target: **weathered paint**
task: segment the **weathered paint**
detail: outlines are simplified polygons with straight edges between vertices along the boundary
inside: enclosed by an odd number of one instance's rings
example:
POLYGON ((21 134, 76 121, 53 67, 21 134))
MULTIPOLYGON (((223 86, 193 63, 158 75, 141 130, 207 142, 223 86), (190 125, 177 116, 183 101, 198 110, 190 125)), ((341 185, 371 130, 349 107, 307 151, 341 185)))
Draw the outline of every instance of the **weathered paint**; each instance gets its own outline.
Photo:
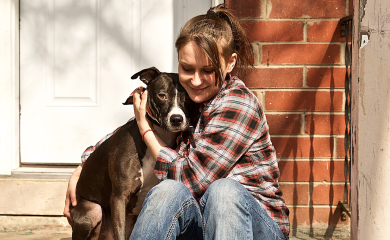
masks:
POLYGON ((354 191, 357 196, 357 209, 355 209, 356 222, 352 222, 356 228, 352 227, 353 239, 387 239, 390 234, 390 230, 387 226, 390 218, 390 211, 388 211, 390 204, 390 164, 390 62, 389 56, 390 52, 390 2, 386 0, 375 0, 366 2, 361 0, 359 8, 361 22, 360 27, 359 74, 359 88, 357 108, 358 116, 357 156, 359 160, 356 167, 358 180, 352 187, 357 186, 354 191), (363 45, 364 35, 369 41, 363 45))

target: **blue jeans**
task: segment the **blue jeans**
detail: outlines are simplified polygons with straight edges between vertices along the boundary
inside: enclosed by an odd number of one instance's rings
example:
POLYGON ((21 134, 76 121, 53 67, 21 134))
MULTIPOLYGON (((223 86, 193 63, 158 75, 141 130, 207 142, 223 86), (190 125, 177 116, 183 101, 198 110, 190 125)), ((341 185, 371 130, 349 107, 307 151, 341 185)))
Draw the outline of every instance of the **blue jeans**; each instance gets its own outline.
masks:
POLYGON ((134 227, 130 240, 139 239, 161 240, 166 239, 214 239, 227 240, 232 239, 236 240, 259 239, 285 239, 283 234, 279 227, 275 222, 259 204, 255 199, 242 185, 235 181, 230 179, 220 179, 211 184, 199 202, 196 201, 187 187, 181 183, 171 180, 164 180, 153 188, 148 194, 146 198, 141 212, 134 227))

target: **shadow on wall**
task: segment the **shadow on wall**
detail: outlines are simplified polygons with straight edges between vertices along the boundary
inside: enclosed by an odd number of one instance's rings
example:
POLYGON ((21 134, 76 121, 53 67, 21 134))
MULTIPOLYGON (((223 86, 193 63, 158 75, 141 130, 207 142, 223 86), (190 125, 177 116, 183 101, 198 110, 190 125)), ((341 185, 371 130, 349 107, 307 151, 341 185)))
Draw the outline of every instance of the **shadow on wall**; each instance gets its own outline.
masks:
MULTIPOLYGON (((310 232, 310 237, 315 235, 314 223, 323 221, 329 223, 325 233, 325 237, 332 237, 337 226, 340 222, 341 213, 341 209, 336 206, 339 200, 343 200, 337 192, 340 192, 340 188, 335 188, 340 180, 339 176, 334 175, 344 171, 336 168, 343 168, 343 164, 337 164, 341 161, 335 161, 339 156, 335 155, 335 143, 336 135, 343 134, 343 129, 335 133, 335 119, 337 115, 332 114, 339 111, 340 102, 343 98, 338 95, 336 96, 335 87, 336 89, 334 67, 330 68, 330 81, 327 85, 328 87, 327 92, 321 91, 321 85, 322 78, 318 79, 318 87, 312 86, 308 89, 315 91, 310 93, 303 91, 300 92, 301 96, 296 97, 301 101, 296 101, 294 105, 305 113, 305 132, 309 137, 309 141, 302 142, 299 138, 294 137, 286 138, 285 149, 279 149, 280 153, 280 157, 293 159, 292 169, 282 164, 280 168, 282 177, 286 171, 292 171, 294 185, 294 189, 292 203, 293 207, 290 208, 290 216, 293 215, 292 219, 290 218, 293 236, 297 234, 297 226, 302 221, 297 217, 308 217, 310 232), (308 185, 308 209, 299 209, 299 189, 297 185, 302 181, 307 181, 308 185), (319 132, 315 128, 324 129, 323 122, 316 122, 315 114, 319 111, 323 111, 329 114, 328 122, 330 131, 327 138, 326 135, 318 136, 319 132), (308 168, 309 174, 308 179, 299 175, 303 173, 300 169, 303 165, 299 164, 299 158, 302 158, 302 150, 307 148, 302 144, 309 144, 308 162, 308 168), (328 197, 327 202, 325 198, 319 201, 314 194, 318 183, 328 182, 324 189, 329 191, 327 194, 320 194, 328 197), (320 166, 325 166, 317 159, 322 157, 324 153, 329 155, 327 167, 322 169, 320 166), (321 99, 326 93, 328 100, 328 106, 319 110, 317 105, 322 105, 321 99), (323 209, 325 204, 330 208, 323 209), (302 214, 298 211, 309 211, 302 214), (322 205, 319 209, 316 205, 322 205)), ((336 58, 331 59, 327 56, 333 56, 331 48, 332 44, 329 44, 322 61, 323 64, 333 64, 338 62, 336 58)), ((313 76, 321 76, 321 68, 311 68, 313 76)), ((335 31, 333 39, 336 35, 340 35, 340 31, 335 31)), ((281 128, 288 128, 287 125, 281 128)), ((287 120, 284 124, 288 125, 287 120)), ((336 74, 337 77, 341 76, 336 74)))
MULTIPOLYGON (((263 81, 262 69, 256 69, 256 82, 251 81, 249 87, 257 88, 262 87, 282 90, 273 92, 275 97, 268 99, 266 89, 265 106, 266 114, 270 128, 271 138, 276 148, 281 174, 281 182, 292 183, 293 187, 286 190, 290 207, 291 236, 295 236, 297 232, 297 226, 305 224, 309 225, 310 236, 315 236, 315 223, 324 223, 328 225, 325 233, 326 237, 333 237, 336 227, 349 223, 340 221, 341 209, 336 205, 343 200, 344 166, 344 147, 343 138, 345 127, 343 112, 345 68, 339 65, 342 54, 335 54, 335 50, 339 51, 342 40, 339 25, 333 33, 332 40, 326 49, 316 52, 315 48, 311 49, 311 55, 307 58, 316 58, 319 63, 313 66, 306 63, 292 63, 304 65, 303 71, 312 78, 316 77, 315 81, 302 87, 301 83, 295 83, 288 88, 299 89, 304 91, 289 91, 283 82, 293 79, 295 72, 301 78, 302 71, 298 68, 283 68, 279 69, 271 68, 265 70, 275 69, 274 75, 269 78, 273 81, 263 81), (268 110, 267 106, 279 104, 276 109, 268 110), (286 76, 290 77, 287 79, 278 79, 286 76)), ((291 50, 291 55, 297 52, 289 49, 292 45, 286 44, 277 55, 287 58, 291 50)), ((267 59, 266 63, 263 57, 261 65, 271 63, 273 59, 267 59)))

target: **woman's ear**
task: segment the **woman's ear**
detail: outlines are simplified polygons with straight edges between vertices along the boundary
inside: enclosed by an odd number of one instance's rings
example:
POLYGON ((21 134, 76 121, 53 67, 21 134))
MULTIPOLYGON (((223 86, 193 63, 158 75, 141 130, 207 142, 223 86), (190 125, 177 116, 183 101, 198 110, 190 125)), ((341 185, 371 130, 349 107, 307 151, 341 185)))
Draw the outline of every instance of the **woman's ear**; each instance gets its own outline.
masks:
POLYGON ((233 53, 230 58, 228 64, 227 69, 227 73, 228 73, 232 72, 235 66, 237 59, 237 54, 235 53, 233 53))

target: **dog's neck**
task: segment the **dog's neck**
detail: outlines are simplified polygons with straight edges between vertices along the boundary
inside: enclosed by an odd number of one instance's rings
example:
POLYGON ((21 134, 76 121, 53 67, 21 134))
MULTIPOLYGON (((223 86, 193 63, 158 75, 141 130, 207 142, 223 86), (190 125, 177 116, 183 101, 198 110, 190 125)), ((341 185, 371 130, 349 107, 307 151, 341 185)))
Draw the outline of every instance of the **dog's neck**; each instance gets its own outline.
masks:
POLYGON ((180 133, 181 132, 173 132, 167 131, 155 124, 153 124, 153 128, 156 132, 157 134, 160 138, 162 140, 170 147, 172 147, 175 145, 177 138, 180 133))

